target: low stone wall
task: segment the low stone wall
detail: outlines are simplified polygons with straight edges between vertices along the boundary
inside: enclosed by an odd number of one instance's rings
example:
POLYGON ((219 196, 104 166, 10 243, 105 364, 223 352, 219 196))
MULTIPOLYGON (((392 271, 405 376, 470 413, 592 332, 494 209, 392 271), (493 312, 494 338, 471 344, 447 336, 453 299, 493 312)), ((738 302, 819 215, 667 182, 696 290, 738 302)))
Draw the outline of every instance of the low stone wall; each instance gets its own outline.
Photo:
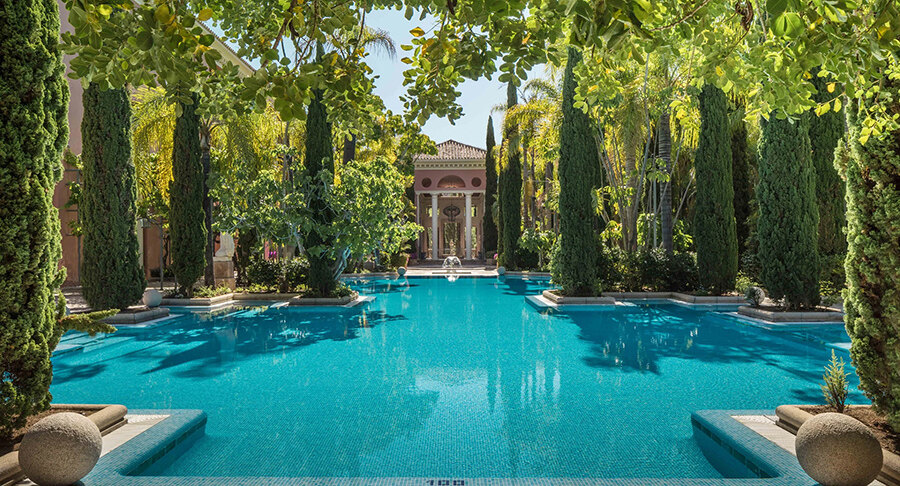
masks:
POLYGON ((166 306, 209 306, 227 302, 232 300, 235 294, 230 293, 208 298, 166 298, 162 299, 161 305, 166 306))
POLYGON ((710 304, 732 304, 737 305, 742 304, 746 304, 746 299, 741 296, 700 296, 677 292, 603 292, 603 296, 610 296, 619 300, 628 299, 632 300, 649 299, 669 299, 691 304, 707 305, 710 304))
MULTIPOLYGON (((777 425, 796 436, 798 430, 803 423, 813 417, 814 415, 801 409, 799 405, 781 405, 776 408, 777 425)), ((877 479, 888 486, 900 486, 900 456, 886 449, 882 449, 883 457, 883 467, 877 479)))
POLYGON ((806 312, 770 311, 749 306, 743 306, 738 309, 739 314, 758 319, 772 323, 797 322, 808 322, 812 323, 833 322, 842 322, 844 313, 834 311, 806 312))
POLYGON ((305 297, 297 296, 291 299, 289 305, 294 306, 342 306, 351 304, 359 299, 359 294, 354 291, 350 295, 342 297, 332 298, 305 297))
POLYGON ((550 290, 544 290, 541 295, 551 302, 557 305, 615 305, 616 301, 613 297, 607 296, 585 297, 577 297, 561 296, 550 290))
MULTIPOLYGON (((76 405, 52 404, 51 409, 77 410, 91 413, 87 417, 95 424, 104 436, 125 424, 126 407, 121 405, 76 405)), ((0 456, 0 485, 16 484, 25 477, 18 464, 18 450, 0 456)))
POLYGON ((169 316, 169 309, 161 307, 157 307, 155 308, 148 308, 142 311, 121 313, 102 319, 102 322, 112 325, 130 325, 137 324, 164 317, 169 316))

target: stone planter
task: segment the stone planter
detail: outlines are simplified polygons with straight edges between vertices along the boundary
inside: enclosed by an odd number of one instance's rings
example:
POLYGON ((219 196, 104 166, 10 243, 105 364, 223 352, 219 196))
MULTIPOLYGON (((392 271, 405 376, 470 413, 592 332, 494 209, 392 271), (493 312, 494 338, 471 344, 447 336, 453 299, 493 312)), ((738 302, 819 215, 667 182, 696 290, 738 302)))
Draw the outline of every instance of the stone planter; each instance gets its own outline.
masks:
MULTIPOLYGON (((104 436, 125 424, 125 416, 127 412, 127 408, 121 405, 71 405, 53 404, 50 409, 61 409, 82 411, 88 413, 87 418, 97 426, 102 436, 104 436)), ((25 477, 18 463, 18 444, 14 451, 0 456, 0 484, 14 484, 21 480, 25 477)))
MULTIPOLYGON (((795 405, 782 405, 776 408, 776 414, 778 418, 777 424, 784 429, 796 435, 803 424, 815 416, 795 405)), ((886 485, 891 486, 900 486, 900 456, 892 452, 885 449, 881 449, 883 460, 882 467, 877 479, 886 485)))
POLYGON ((291 299, 289 304, 292 306, 343 306, 351 304, 359 299, 358 293, 354 291, 350 295, 342 297, 327 298, 311 297, 304 297, 298 296, 291 299))
POLYGON ((102 322, 112 325, 130 325, 137 324, 164 317, 169 316, 169 309, 162 307, 146 308, 139 310, 125 312, 121 312, 112 316, 102 319, 102 322))
POLYGON ((209 298, 166 298, 162 299, 162 305, 175 306, 209 306, 227 302, 232 300, 234 294, 229 293, 218 296, 209 298))
POLYGON ((279 293, 275 292, 269 293, 257 293, 246 292, 242 293, 237 293, 233 294, 233 300, 238 301, 288 301, 299 296, 299 293, 279 293))
POLYGON ((543 297, 554 304, 559 305, 615 305, 616 301, 613 297, 607 296, 581 297, 575 297, 561 296, 550 290, 545 290, 541 293, 543 297))
POLYGON ((405 276, 407 272, 407 268, 403 266, 402 266, 397 269, 397 272, 400 277, 405 276))
POLYGON ((843 322, 843 313, 836 311, 802 312, 778 311, 773 311, 747 306, 743 306, 738 309, 739 314, 758 319, 772 323, 795 322, 843 322))

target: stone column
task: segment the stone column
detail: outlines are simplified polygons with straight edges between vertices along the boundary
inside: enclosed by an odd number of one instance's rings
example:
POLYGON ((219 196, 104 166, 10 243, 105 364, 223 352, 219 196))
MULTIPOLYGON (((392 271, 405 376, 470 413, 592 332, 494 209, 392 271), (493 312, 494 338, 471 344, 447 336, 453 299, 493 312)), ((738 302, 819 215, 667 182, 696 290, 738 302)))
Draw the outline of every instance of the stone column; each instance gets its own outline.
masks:
POLYGON ((472 260, 472 242, 471 238, 472 234, 471 230, 472 228, 472 210, 472 193, 466 193, 465 196, 465 241, 466 251, 465 255, 467 260, 472 260))
POLYGON ((438 216, 439 212, 438 203, 438 194, 433 192, 431 196, 432 208, 432 255, 432 259, 436 260, 439 258, 438 251, 438 216))

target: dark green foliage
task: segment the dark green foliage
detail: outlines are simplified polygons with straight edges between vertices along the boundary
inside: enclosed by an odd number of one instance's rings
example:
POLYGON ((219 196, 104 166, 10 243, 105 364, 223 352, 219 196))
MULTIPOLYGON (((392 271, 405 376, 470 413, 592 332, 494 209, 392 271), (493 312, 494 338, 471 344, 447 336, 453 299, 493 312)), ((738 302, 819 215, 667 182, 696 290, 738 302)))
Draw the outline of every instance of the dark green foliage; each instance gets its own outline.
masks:
MULTIPOLYGON (((326 177, 333 183, 334 166, 331 127, 327 120, 326 108, 322 102, 323 94, 321 90, 316 90, 308 108, 305 148, 306 169, 317 185, 325 184, 321 178, 326 177)), ((338 283, 334 268, 335 262, 326 253, 312 254, 307 252, 310 267, 308 281, 311 292, 321 296, 330 296, 337 287, 338 283)), ((334 217, 324 198, 324 191, 320 186, 309 200, 310 207, 317 220, 316 226, 323 227, 329 225, 334 217)), ((305 248, 321 247, 328 244, 326 235, 322 235, 314 228, 306 236, 304 243, 305 248)))
MULTIPOLYGON (((522 167, 520 149, 520 137, 516 126, 506 125, 505 130, 507 159, 501 170, 500 180, 501 188, 499 192, 501 210, 500 215, 502 229, 500 233, 502 251, 499 258, 500 264, 505 266, 509 269, 516 269, 519 265, 517 256, 518 244, 521 232, 522 167)), ((507 91, 507 109, 517 105, 517 97, 516 88, 510 81, 507 91)))
MULTIPOLYGON (((812 151, 812 162, 816 175, 816 193, 819 216, 818 237, 818 247, 820 255, 843 255, 846 250, 846 238, 844 232, 845 222, 845 208, 844 185, 835 167, 835 150, 845 131, 845 122, 843 113, 831 110, 819 116, 810 115, 809 135, 812 151)), ((827 79, 813 75, 813 83, 818 91, 813 98, 816 102, 823 103, 834 99, 837 88, 832 94, 827 91, 827 79)))
POLYGON ((171 241, 172 269, 184 295, 191 296, 194 284, 203 273, 206 264, 205 260, 206 238, 205 215, 203 207, 203 172, 199 134, 200 128, 200 120, 196 111, 199 101, 199 95, 193 94, 193 105, 181 104, 182 113, 176 120, 173 142, 173 163, 172 168, 173 180, 170 187, 170 206, 169 229, 171 241))
MULTIPOLYGON (((894 431, 900 431, 900 350, 900 334, 896 331, 900 317, 900 130, 894 129, 868 139, 864 145, 860 144, 861 127, 856 115, 855 106, 850 105, 847 114, 852 156, 842 161, 839 157, 841 175, 847 183, 847 258, 845 264, 847 287, 844 303, 846 328, 852 340, 851 357, 860 381, 860 387, 872 401, 877 410, 884 414, 894 431)), ((900 113, 900 80, 885 78, 882 91, 890 94, 890 105, 883 108, 889 113, 900 113)))
POLYGON ((60 32, 57 2, 53 0, 4 0, 0 12, 0 118, 0 270, 0 438, 8 437, 15 428, 24 425, 26 417, 49 408, 52 371, 50 356, 60 337, 56 293, 64 275, 58 267, 61 254, 59 217, 52 203, 53 188, 63 173, 60 161, 68 137, 67 110, 69 93, 63 74, 63 65, 58 46, 60 32))
POLYGON ((482 226, 483 228, 483 247, 485 251, 485 256, 488 258, 497 250, 498 232, 493 216, 493 212, 491 209, 497 197, 497 188, 498 184, 497 175, 497 165, 493 153, 495 145, 494 131, 492 118, 490 116, 488 120, 486 139, 486 150, 487 152, 485 162, 486 177, 485 188, 485 209, 482 226))
POLYGON ((819 262, 817 248, 818 215, 815 191, 815 171, 812 165, 808 133, 808 114, 801 116, 799 120, 777 119, 773 113, 768 122, 763 120, 759 165, 759 180, 757 188, 759 211, 757 232, 760 279, 771 298, 784 301, 789 308, 794 309, 816 306, 819 301, 819 262))
POLYGON ((558 173, 560 189, 559 196, 560 231, 558 239, 558 249, 552 256, 551 268, 553 281, 561 287, 564 295, 592 295, 598 292, 596 243, 593 228, 592 194, 595 171, 599 164, 592 134, 591 121, 587 114, 573 105, 577 83, 573 72, 575 67, 581 60, 581 52, 570 47, 564 78, 562 107, 563 117, 560 129, 560 153, 558 173))
POLYGON ((292 292, 300 288, 306 279, 309 269, 308 261, 304 258, 296 258, 288 260, 256 260, 248 265, 247 273, 250 285, 262 286, 272 290, 277 290, 283 292, 292 292))
MULTIPOLYGON (((752 211, 751 204, 753 197, 753 184, 751 180, 751 171, 755 162, 753 153, 749 146, 746 122, 741 118, 733 123, 731 129, 731 140, 733 191, 734 195, 733 204, 735 218, 737 239, 739 255, 743 255, 746 251, 747 241, 750 235, 749 219, 752 211)), ((738 113, 743 116, 743 110, 738 113)))
POLYGON ((611 263, 605 268, 601 267, 601 280, 606 290, 633 291, 692 291, 698 288, 699 276, 694 254, 685 252, 668 253, 660 248, 649 250, 643 249, 636 252, 628 252, 616 248, 606 252, 606 259, 611 263))
POLYGON ((84 297, 93 309, 126 308, 140 300, 146 284, 140 258, 137 230, 135 170, 131 150, 131 109, 129 95, 125 89, 103 90, 92 83, 84 93, 84 115, 81 128, 83 142, 82 163, 82 195, 79 209, 83 232, 83 255, 80 278, 84 297))
POLYGON ((731 133, 729 127, 726 96, 722 90, 713 85, 705 84, 699 96, 701 119, 698 147, 695 158, 695 164, 697 191, 694 221, 694 240, 697 250, 697 257, 701 287, 715 294, 733 290, 738 268, 738 253, 735 216, 733 202, 731 133))

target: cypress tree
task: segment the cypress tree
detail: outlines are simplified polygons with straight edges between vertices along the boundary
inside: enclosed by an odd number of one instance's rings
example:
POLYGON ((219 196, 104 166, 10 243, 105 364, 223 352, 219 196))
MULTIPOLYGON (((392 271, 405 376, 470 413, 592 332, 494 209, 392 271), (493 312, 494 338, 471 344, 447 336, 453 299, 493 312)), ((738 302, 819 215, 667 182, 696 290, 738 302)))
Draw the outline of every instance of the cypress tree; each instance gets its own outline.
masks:
POLYGON ((0 290, 0 437, 7 437, 31 415, 49 408, 52 369, 49 357, 58 340, 56 292, 64 277, 59 268, 61 253, 59 216, 52 203, 53 189, 62 176, 61 156, 68 137, 67 112, 69 90, 63 75, 64 67, 58 46, 60 32, 58 8, 56 0, 4 0, 0 22, 0 167, 0 290))
POLYGON ((732 168, 730 137, 726 96, 722 90, 712 84, 705 84, 699 96, 701 120, 698 146, 695 158, 697 193, 695 207, 694 235, 701 286, 714 293, 723 293, 734 288, 738 265, 737 237, 733 203, 732 168))
MULTIPOLYGON (((818 237, 818 249, 820 255, 842 255, 846 250, 846 238, 844 234, 845 220, 845 208, 844 185, 834 165, 836 148, 845 131, 845 118, 842 113, 831 110, 819 116, 810 114, 809 135, 812 151, 812 161, 816 176, 816 193, 819 216, 818 237)), ((817 90, 813 97, 814 101, 821 103, 833 101, 836 89, 829 93, 827 80, 814 74, 813 83, 817 90)))
POLYGON ((762 138, 760 144, 759 175, 757 194, 759 209, 757 228, 759 262, 761 267, 760 279, 773 299, 783 299, 788 308, 795 309, 815 306, 819 301, 817 237, 818 217, 815 189, 815 171, 812 165, 808 128, 808 114, 802 115, 799 120, 777 119, 773 113, 769 120, 762 123, 762 138))
POLYGON ((748 133, 746 123, 743 119, 743 109, 737 114, 741 117, 733 123, 731 129, 731 141, 733 188, 734 197, 733 202, 736 226, 736 231, 739 254, 743 254, 746 250, 748 238, 750 234, 749 220, 752 211, 751 204, 753 197, 753 185, 751 181, 751 170, 754 163, 754 156, 750 148, 748 140, 748 133))
POLYGON ((135 171, 131 150, 131 109, 129 96, 125 88, 104 90, 92 83, 84 93, 84 115, 81 127, 83 146, 82 198, 79 208, 83 231, 83 256, 81 270, 81 281, 84 297, 93 309, 126 308, 140 300, 145 286, 144 274, 141 266, 136 228, 136 198, 135 171))
MULTIPOLYGON (((863 146, 860 141, 862 125, 853 102, 847 111, 851 156, 837 159, 847 189, 847 256, 845 262, 847 285, 844 304, 846 328, 852 341, 850 352, 862 389, 878 411, 884 414, 894 431, 900 431, 900 356, 900 336, 897 331, 897 324, 900 320, 900 174, 900 130, 894 129, 868 139, 863 146)), ((883 107, 889 113, 897 113, 900 109, 900 80, 884 77, 882 92, 890 93, 889 101, 878 101, 891 105, 883 107)))
POLYGON ((489 115, 487 127, 485 168, 486 172, 485 195, 485 210, 483 220, 483 246, 486 258, 489 258, 490 253, 497 250, 498 233, 496 224, 494 220, 492 208, 497 196, 497 188, 498 184, 497 175, 497 166, 493 152, 495 144, 494 130, 492 118, 489 115))
POLYGON ((170 235, 173 261, 172 268, 184 294, 193 296, 193 285, 203 273, 206 264, 205 260, 206 238, 205 215, 203 207, 203 168, 200 158, 200 120, 196 110, 200 96, 193 94, 193 104, 181 104, 181 114, 176 121, 173 139, 173 163, 172 168, 173 180, 170 187, 170 235))
POLYGON ((560 132, 560 152, 558 172, 560 188, 559 199, 560 229, 558 248, 554 252, 551 268, 554 282, 560 286, 566 295, 594 295, 597 289, 597 249, 593 230, 592 191, 595 178, 586 176, 594 173, 599 164, 591 129, 591 122, 587 114, 574 106, 576 83, 573 72, 575 67, 581 60, 581 54, 577 49, 570 47, 564 76, 562 110, 563 116, 560 132))
MULTIPOLYGON (((507 142, 507 160, 501 171, 501 184, 502 188, 500 195, 502 226, 501 234, 502 242, 502 252, 500 256, 500 264, 510 269, 518 268, 518 243, 521 233, 522 166, 520 156, 520 138, 517 127, 511 123, 506 123, 505 129, 507 142)), ((510 81, 507 86, 507 109, 511 108, 517 104, 517 94, 515 85, 510 81)))
MULTIPOLYGON (((334 168, 331 127, 327 120, 326 108, 322 102, 323 94, 322 90, 314 90, 313 97, 308 108, 305 147, 306 169, 316 187, 309 204, 317 223, 321 228, 332 223, 334 217, 328 207, 321 181, 322 172, 327 171, 329 178, 333 178, 334 168)), ((323 253, 316 255, 307 253, 309 264, 308 285, 317 295, 324 296, 331 295, 337 287, 337 280, 334 269, 334 260, 323 253)), ((326 237, 314 229, 306 236, 305 247, 311 248, 328 244, 326 237)), ((318 57, 322 56, 320 45, 318 57)))

